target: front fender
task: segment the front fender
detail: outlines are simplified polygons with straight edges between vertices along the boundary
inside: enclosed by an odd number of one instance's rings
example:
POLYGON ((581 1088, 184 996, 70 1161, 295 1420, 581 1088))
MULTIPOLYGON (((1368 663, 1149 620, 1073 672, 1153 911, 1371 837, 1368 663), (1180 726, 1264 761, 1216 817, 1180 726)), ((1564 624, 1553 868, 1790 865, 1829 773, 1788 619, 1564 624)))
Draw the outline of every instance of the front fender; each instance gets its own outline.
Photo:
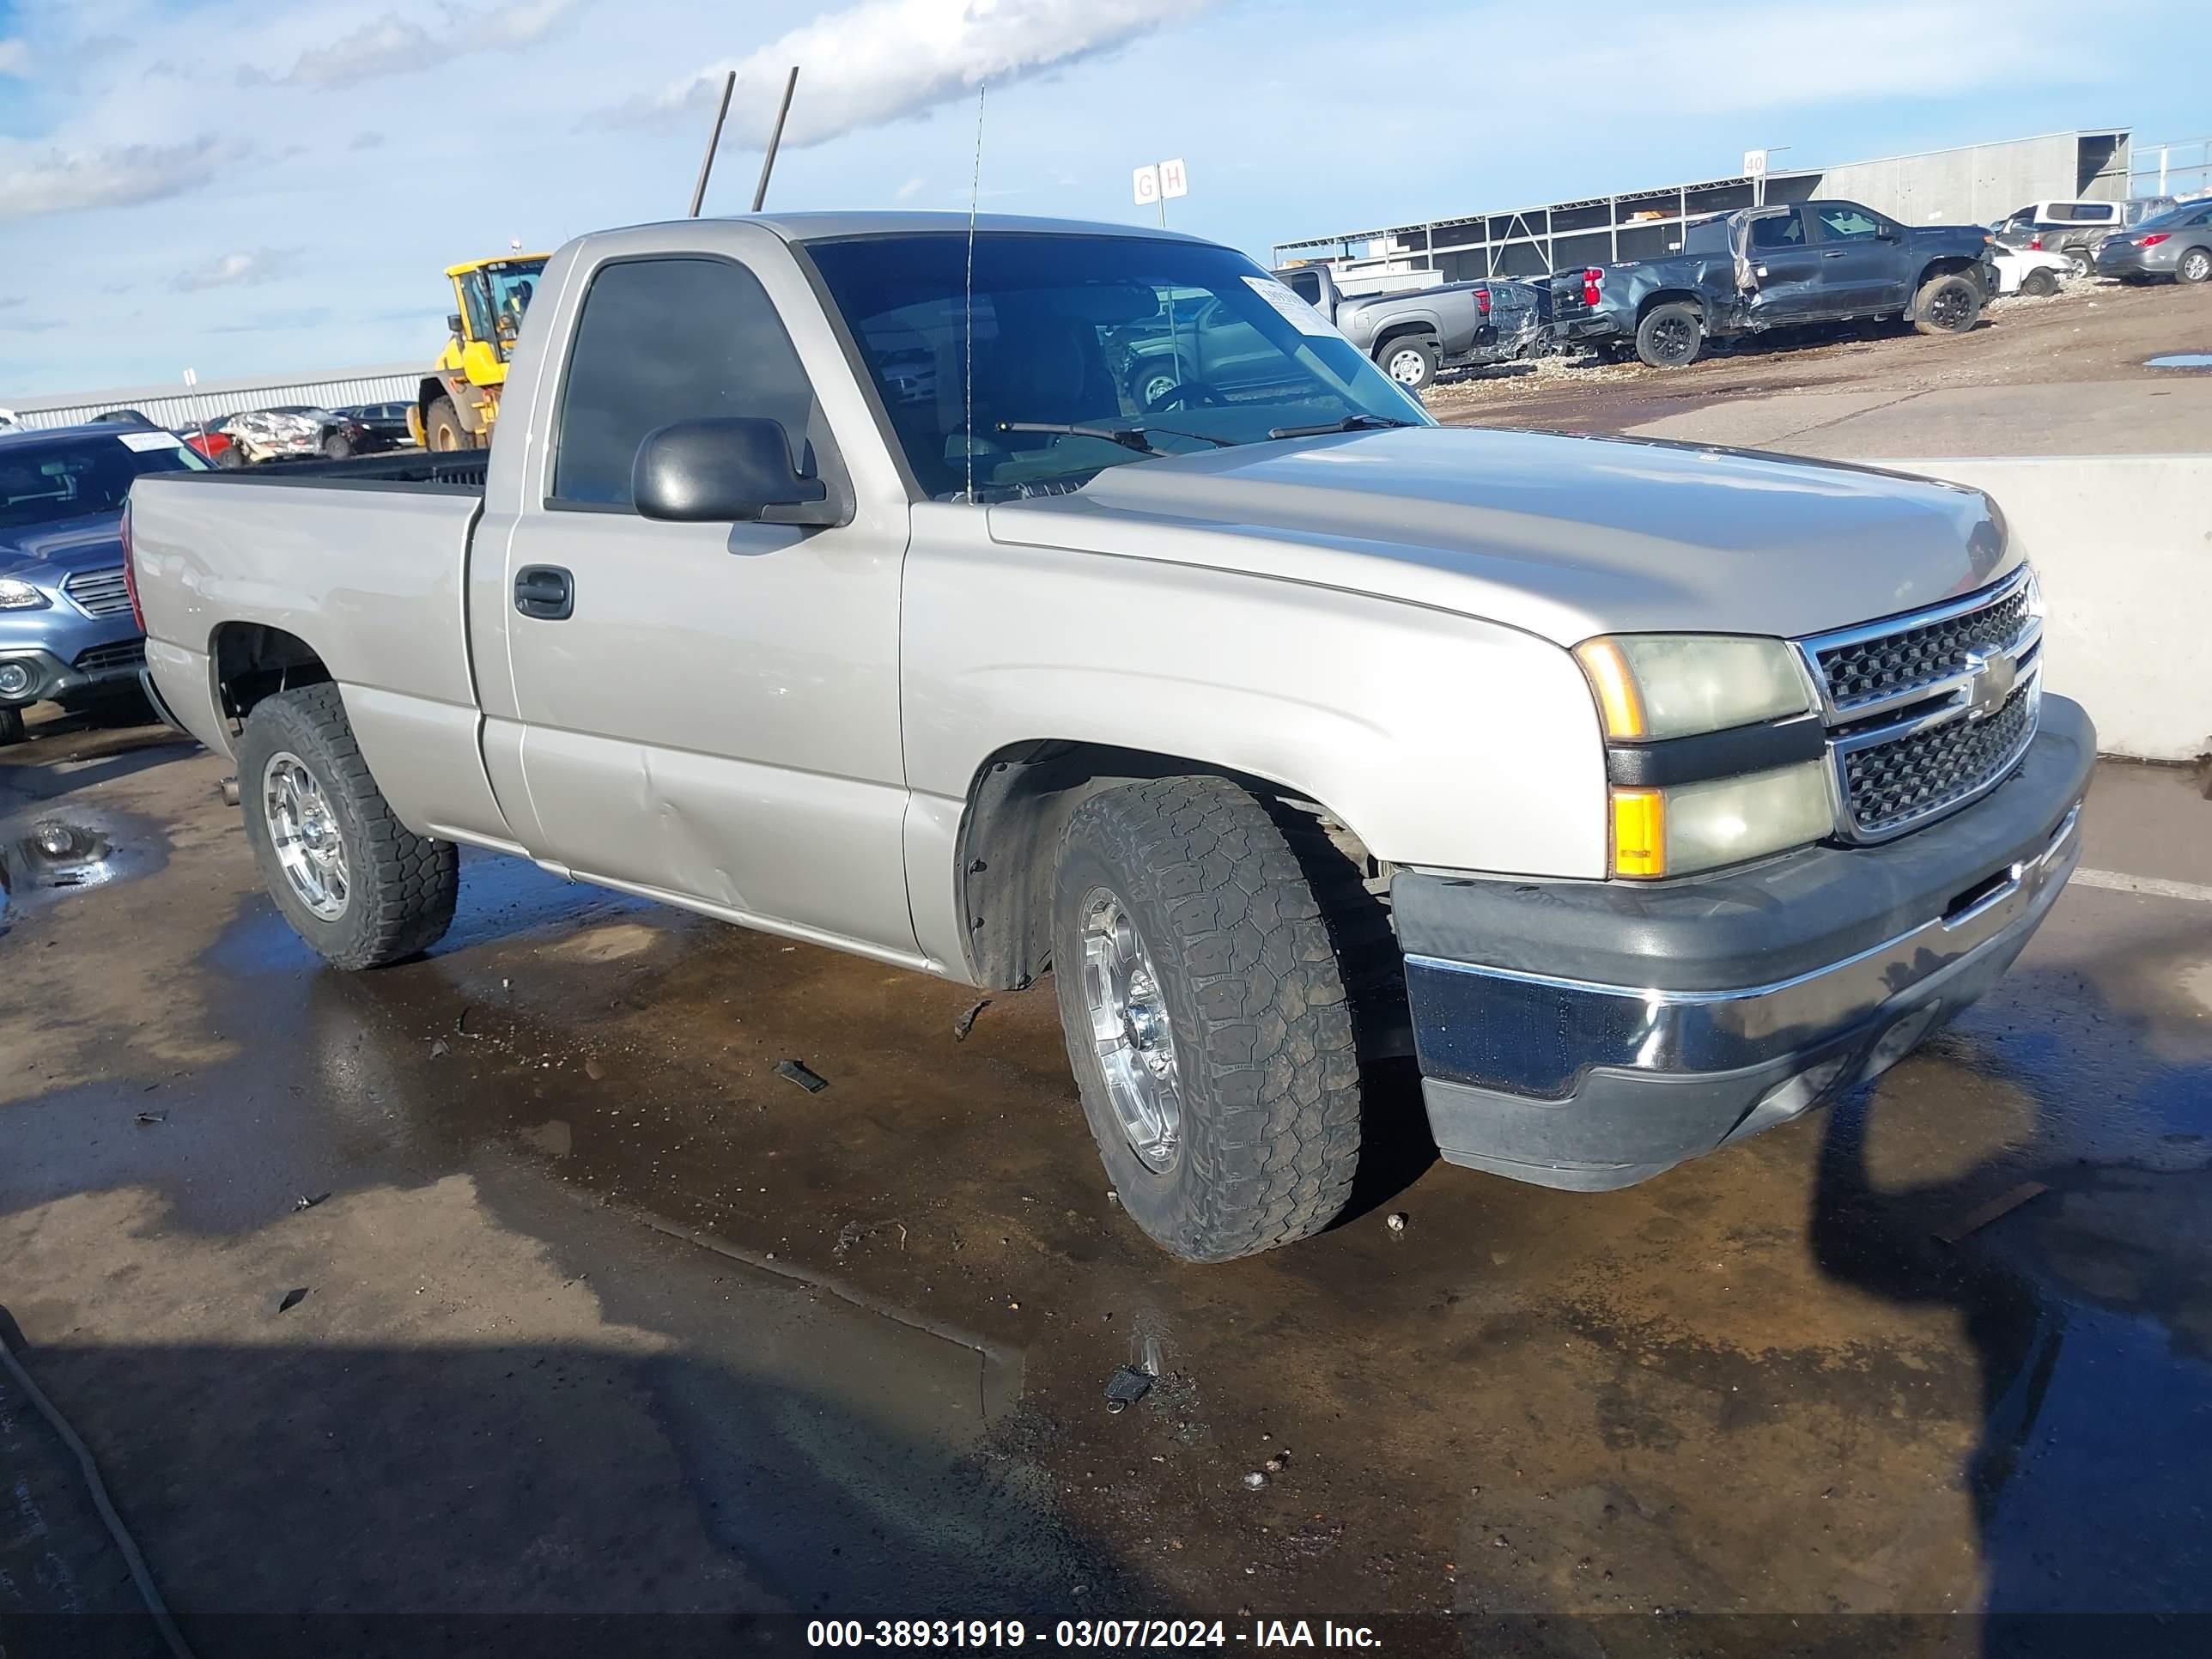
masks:
POLYGON ((1570 654, 1553 643, 1500 624, 1376 596, 1188 563, 989 541, 972 513, 917 507, 905 572, 902 676, 905 760, 921 820, 942 825, 945 852, 924 852, 910 867, 917 926, 957 913, 951 847, 972 781, 988 757, 1025 740, 1058 739, 1176 756, 1266 780, 1328 807, 1380 859, 1403 865, 1593 878, 1605 875, 1605 757, 1591 696, 1570 654))

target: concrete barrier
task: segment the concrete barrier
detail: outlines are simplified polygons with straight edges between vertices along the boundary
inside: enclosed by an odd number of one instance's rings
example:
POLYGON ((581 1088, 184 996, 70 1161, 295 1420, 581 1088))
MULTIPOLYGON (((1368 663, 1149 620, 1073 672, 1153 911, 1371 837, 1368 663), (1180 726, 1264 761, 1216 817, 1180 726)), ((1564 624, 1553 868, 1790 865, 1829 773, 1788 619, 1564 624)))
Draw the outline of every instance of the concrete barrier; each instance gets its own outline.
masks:
POLYGON ((1968 484, 1986 491, 2003 509, 2014 542, 2035 564, 2047 601, 2045 685, 2084 704, 2095 721, 2104 752, 2142 759, 2185 762, 2212 750, 2212 454, 2191 455, 1885 460, 1870 465, 1968 484))

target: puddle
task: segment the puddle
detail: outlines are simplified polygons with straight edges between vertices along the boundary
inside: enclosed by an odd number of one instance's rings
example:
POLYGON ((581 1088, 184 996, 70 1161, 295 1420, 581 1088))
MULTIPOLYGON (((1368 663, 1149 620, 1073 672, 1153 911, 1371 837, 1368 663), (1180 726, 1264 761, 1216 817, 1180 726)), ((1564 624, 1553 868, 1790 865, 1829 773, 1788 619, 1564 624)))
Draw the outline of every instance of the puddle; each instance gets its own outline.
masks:
POLYGON ((2146 360, 2145 366, 2153 368, 2192 369, 2212 369, 2212 352, 2166 354, 2146 360))
POLYGON ((17 915, 71 890, 101 886, 159 865, 159 858, 149 856, 106 823, 74 814, 21 818, 0 829, 0 934, 4 934, 17 915))

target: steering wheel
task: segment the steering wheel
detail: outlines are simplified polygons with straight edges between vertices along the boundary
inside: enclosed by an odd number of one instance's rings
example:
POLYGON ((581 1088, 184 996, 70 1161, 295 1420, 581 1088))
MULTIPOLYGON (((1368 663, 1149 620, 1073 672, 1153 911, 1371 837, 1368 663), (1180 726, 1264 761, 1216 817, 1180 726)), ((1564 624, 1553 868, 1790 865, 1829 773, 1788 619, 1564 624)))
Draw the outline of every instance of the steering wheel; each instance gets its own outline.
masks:
POLYGON ((1148 413, 1165 412, 1179 408, 1228 406, 1229 399, 1215 387, 1205 382, 1192 380, 1180 382, 1165 389, 1146 401, 1146 409, 1148 413))

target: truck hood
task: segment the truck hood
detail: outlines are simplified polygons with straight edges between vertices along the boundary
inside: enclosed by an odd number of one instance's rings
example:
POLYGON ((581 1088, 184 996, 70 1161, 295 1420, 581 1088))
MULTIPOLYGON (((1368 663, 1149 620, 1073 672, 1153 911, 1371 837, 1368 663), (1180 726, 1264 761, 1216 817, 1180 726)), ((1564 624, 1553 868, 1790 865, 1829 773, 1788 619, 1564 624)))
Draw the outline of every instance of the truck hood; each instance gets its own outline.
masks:
POLYGON ((1566 645, 1608 631, 1714 631, 1797 637, 1921 607, 1985 585, 2014 563, 1996 507, 1975 489, 1844 465, 1676 443, 1446 428, 1411 428, 1254 445, 1110 468, 1071 495, 998 504, 988 509, 994 539, 1206 566, 1392 598, 1508 624, 1566 645))
POLYGON ((123 562, 119 513, 103 513, 15 528, 0 528, 0 574, 53 582, 78 571, 118 567, 123 562))

